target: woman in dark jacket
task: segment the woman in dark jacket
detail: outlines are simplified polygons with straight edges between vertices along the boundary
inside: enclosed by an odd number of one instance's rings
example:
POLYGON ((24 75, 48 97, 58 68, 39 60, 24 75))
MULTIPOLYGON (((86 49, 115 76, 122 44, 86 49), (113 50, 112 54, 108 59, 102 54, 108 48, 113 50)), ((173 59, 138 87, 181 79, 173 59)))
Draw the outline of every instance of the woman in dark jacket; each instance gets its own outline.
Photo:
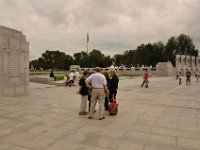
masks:
MULTIPOLYGON (((107 86, 109 90, 110 84, 110 80, 108 72, 103 72, 104 76, 105 76, 107 81, 107 86)), ((104 104, 105 110, 108 110, 108 106, 109 98, 107 97, 105 97, 105 101, 104 104)))
POLYGON ((113 95, 116 100, 116 98, 117 92, 119 80, 117 75, 116 74, 116 70, 115 69, 111 69, 113 70, 109 70, 111 71, 109 72, 111 76, 109 89, 109 93, 110 91, 109 96, 110 102, 114 102, 112 100, 113 95))

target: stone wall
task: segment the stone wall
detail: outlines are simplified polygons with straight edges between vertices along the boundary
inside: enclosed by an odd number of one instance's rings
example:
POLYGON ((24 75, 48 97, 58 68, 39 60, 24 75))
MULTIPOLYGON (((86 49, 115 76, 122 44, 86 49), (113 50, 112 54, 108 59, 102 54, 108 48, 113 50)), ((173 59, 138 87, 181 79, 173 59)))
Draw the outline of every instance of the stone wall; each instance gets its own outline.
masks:
POLYGON ((167 76, 167 77, 175 75, 174 74, 174 68, 172 64, 170 63, 172 62, 159 62, 156 66, 156 75, 159 76, 167 76))
POLYGON ((21 31, 19 31, 9 28, 1 26, 0 27, 0 96, 11 96, 22 95, 28 93, 29 85, 29 44, 26 40, 26 38, 21 31))

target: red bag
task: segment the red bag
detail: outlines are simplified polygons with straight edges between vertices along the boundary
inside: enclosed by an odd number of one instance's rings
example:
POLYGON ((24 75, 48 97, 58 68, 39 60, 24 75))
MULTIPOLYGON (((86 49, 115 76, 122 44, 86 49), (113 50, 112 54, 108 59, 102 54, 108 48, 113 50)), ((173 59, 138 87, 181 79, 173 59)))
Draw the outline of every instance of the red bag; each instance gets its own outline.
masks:
POLYGON ((118 106, 120 105, 116 103, 114 96, 113 97, 112 96, 113 102, 109 104, 108 113, 109 111, 110 115, 117 115, 118 111, 118 106))

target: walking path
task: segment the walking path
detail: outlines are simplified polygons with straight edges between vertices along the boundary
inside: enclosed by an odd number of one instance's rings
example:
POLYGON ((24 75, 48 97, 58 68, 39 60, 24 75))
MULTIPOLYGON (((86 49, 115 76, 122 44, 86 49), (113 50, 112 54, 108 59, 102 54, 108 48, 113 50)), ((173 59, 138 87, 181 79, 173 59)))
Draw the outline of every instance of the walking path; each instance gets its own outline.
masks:
POLYGON ((177 81, 173 78, 167 78, 151 77, 149 88, 140 88, 142 78, 136 78, 130 79, 121 79, 118 92, 119 112, 118 116, 109 116, 107 112, 104 120, 98 120, 98 113, 95 114, 92 120, 88 120, 88 116, 78 116, 80 101, 80 96, 76 94, 77 87, 59 87, 51 85, 40 84, 34 83, 30 83, 30 95, 12 98, 0 98, 0 150, 200 150, 200 83, 196 83, 194 78, 191 86, 187 86, 183 84, 179 86, 177 81))

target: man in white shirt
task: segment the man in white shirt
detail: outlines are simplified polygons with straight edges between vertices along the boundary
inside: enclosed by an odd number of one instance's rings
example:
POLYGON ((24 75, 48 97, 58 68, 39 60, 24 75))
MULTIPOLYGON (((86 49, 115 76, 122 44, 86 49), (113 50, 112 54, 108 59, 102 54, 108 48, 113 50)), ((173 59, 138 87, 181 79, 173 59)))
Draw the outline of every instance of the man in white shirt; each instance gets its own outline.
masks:
POLYGON ((80 75, 78 70, 76 70, 75 75, 74 73, 75 78, 74 82, 75 86, 78 86, 79 85, 80 75))
POLYGON ((69 86, 72 86, 74 83, 74 71, 71 71, 70 75, 69 73, 69 86))
POLYGON ((89 115, 89 119, 92 119, 93 113, 98 99, 99 107, 99 120, 105 119, 104 114, 104 104, 105 96, 109 96, 109 90, 108 92, 107 82, 105 77, 102 73, 101 75, 101 69, 100 67, 96 67, 95 70, 96 73, 93 74, 87 78, 85 82, 87 87, 92 90, 91 94, 92 98, 91 101, 91 105, 89 115))

